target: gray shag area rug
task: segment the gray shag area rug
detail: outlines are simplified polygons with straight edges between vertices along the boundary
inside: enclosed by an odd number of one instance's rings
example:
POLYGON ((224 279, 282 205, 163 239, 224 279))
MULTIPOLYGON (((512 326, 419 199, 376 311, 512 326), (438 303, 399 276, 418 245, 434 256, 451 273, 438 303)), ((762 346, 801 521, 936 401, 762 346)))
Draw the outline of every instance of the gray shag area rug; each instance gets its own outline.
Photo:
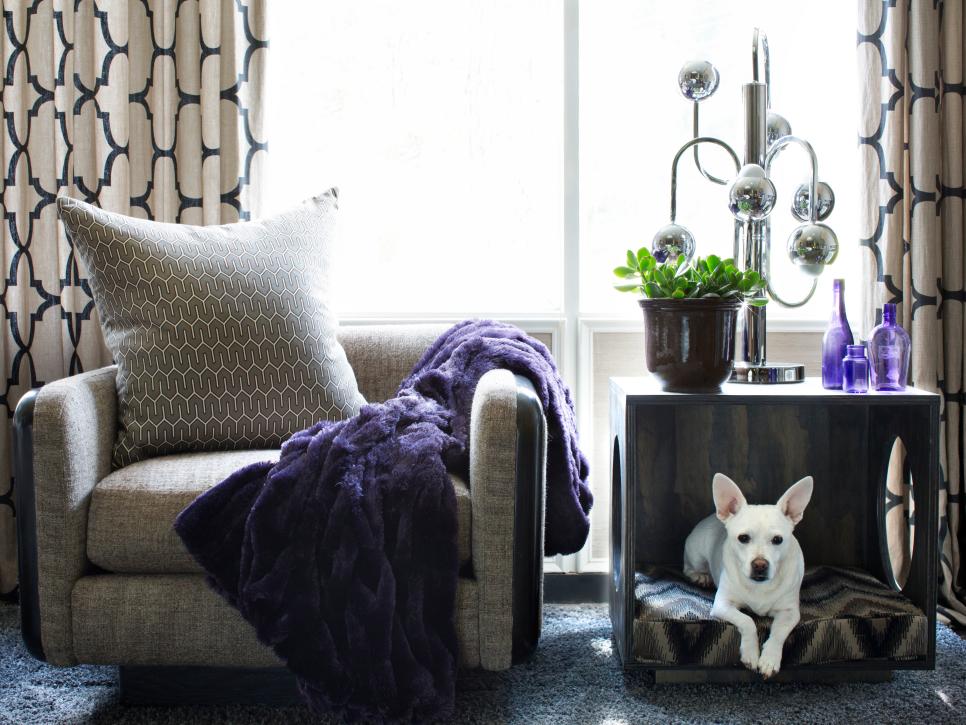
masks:
MULTIPOLYGON (((871 684, 652 685, 645 674, 624 675, 614 654, 606 605, 546 605, 544 629, 538 650, 529 662, 502 673, 467 672, 460 676, 457 697, 458 723, 592 723, 599 725, 642 723, 961 723, 966 722, 966 641, 944 626, 938 629, 936 670, 897 672, 892 682, 871 684)), ((51 667, 30 658, 20 642, 17 607, 0 604, 0 722, 21 725, 38 723, 313 723, 335 721, 315 718, 303 707, 277 708, 243 706, 193 707, 126 706, 120 703, 116 669, 90 665, 64 669, 51 667)))

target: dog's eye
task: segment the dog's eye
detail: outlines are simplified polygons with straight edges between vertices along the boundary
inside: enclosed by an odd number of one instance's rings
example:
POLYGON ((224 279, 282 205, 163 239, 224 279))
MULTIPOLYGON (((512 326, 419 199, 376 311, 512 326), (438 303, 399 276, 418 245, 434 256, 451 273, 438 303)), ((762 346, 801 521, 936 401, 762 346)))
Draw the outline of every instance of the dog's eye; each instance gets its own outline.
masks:
POLYGON ((740 534, 737 538, 740 543, 745 544, 749 543, 751 537, 747 534, 742 533, 744 534, 740 534))
POLYGON ((777 535, 772 538, 772 544, 775 545, 779 545, 783 542, 783 538, 777 535))

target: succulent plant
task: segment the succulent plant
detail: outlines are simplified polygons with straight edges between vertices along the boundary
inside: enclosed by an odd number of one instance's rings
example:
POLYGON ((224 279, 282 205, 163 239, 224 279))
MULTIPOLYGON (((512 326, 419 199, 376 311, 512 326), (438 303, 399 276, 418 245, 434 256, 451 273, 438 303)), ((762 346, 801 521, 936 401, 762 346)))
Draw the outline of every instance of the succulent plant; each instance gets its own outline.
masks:
POLYGON ((631 250, 627 251, 626 265, 615 268, 614 274, 625 281, 614 286, 618 291, 639 293, 649 298, 688 299, 707 298, 737 299, 754 306, 762 306, 767 303, 766 282, 755 270, 740 271, 735 265, 733 259, 721 259, 715 255, 695 259, 688 265, 685 255, 680 255, 674 260, 659 263, 647 248, 643 247, 636 254, 631 250))

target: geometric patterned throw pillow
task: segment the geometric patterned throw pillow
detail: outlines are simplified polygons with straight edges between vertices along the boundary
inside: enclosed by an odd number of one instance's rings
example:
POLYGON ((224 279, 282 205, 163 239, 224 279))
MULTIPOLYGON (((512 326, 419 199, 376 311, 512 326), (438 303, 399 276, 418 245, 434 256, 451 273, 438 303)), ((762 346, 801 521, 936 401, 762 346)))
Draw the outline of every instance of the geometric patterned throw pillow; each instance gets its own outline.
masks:
POLYGON ((336 338, 337 322, 329 308, 330 266, 337 198, 333 189, 288 211, 256 221, 205 227, 153 222, 108 212, 65 196, 57 199, 58 209, 74 248, 86 265, 106 342, 118 366, 117 378, 119 430, 114 452, 115 468, 158 455, 187 451, 277 447, 290 435, 318 421, 343 419, 356 414, 364 401, 344 351, 336 338))

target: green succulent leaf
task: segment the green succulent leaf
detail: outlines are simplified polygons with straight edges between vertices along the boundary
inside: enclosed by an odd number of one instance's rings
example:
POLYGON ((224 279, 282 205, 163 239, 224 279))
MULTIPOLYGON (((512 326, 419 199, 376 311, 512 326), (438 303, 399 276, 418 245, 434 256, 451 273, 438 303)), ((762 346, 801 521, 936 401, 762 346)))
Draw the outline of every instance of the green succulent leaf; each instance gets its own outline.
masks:
POLYGON ((623 291, 633 291, 651 298, 712 298, 737 299, 754 306, 761 306, 767 303, 767 298, 763 293, 767 286, 760 274, 752 270, 742 271, 735 266, 733 259, 722 259, 715 255, 694 259, 690 264, 682 254, 660 264, 646 247, 641 247, 636 253, 628 249, 626 264, 614 269, 614 275, 623 280, 640 280, 633 284, 614 284, 616 290, 623 291))

